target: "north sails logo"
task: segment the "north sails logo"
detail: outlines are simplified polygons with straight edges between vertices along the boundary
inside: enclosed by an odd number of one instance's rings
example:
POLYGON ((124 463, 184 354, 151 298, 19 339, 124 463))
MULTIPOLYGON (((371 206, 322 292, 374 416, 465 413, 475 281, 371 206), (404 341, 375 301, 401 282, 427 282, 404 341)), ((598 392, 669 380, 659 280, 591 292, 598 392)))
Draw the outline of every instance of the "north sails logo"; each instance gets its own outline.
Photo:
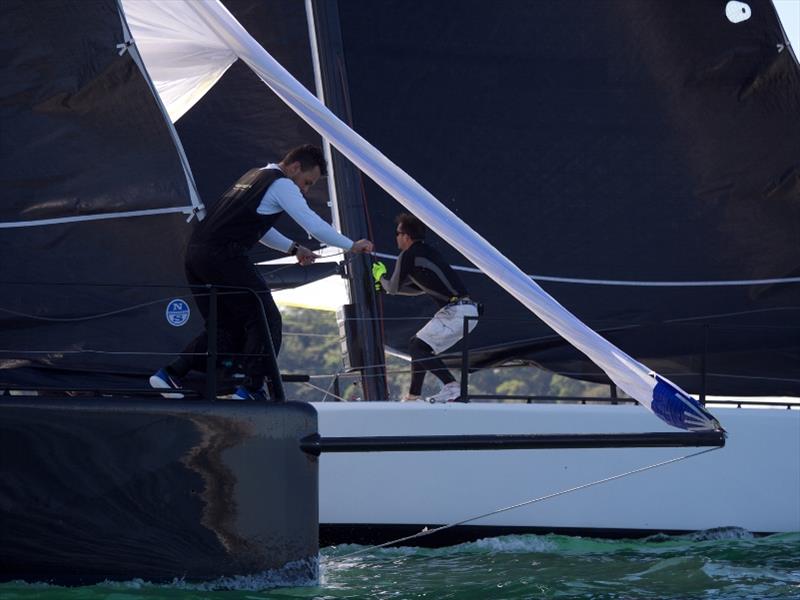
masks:
POLYGON ((189 319, 190 315, 190 309, 187 303, 180 299, 173 299, 167 306, 165 314, 167 322, 171 325, 177 327, 183 326, 189 319))

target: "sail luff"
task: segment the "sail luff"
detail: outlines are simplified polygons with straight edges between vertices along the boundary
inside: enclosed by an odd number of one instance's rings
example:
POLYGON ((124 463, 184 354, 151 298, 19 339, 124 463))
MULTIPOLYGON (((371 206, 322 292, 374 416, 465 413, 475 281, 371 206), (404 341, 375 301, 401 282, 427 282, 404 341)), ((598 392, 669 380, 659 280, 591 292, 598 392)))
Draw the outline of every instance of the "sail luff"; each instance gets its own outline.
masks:
POLYGON ((184 212, 192 217, 195 211, 201 216, 205 216, 205 208, 201 202, 190 166, 183 147, 174 125, 174 120, 171 116, 161 97, 160 93, 148 72, 140 52, 133 40, 124 9, 122 5, 122 0, 117 0, 117 6, 125 40, 120 52, 128 51, 133 58, 148 85, 151 89, 155 100, 164 116, 164 120, 177 153, 185 176, 191 208, 187 207, 184 212))
POLYGON ((418 216, 435 232, 569 342, 585 354, 602 369, 616 385, 671 425, 686 429, 719 429, 719 423, 688 394, 631 357, 585 325, 530 279, 513 263, 439 201, 422 186, 333 114, 260 46, 218 0, 186 3, 224 43, 249 65, 270 88, 305 121, 327 139, 361 170, 404 206, 418 216))
POLYGON ((226 46, 213 38, 179 2, 152 2, 148 0, 119 0, 124 10, 125 21, 132 31, 136 48, 143 58, 149 75, 172 122, 176 122, 214 86, 237 59, 236 55, 226 46))

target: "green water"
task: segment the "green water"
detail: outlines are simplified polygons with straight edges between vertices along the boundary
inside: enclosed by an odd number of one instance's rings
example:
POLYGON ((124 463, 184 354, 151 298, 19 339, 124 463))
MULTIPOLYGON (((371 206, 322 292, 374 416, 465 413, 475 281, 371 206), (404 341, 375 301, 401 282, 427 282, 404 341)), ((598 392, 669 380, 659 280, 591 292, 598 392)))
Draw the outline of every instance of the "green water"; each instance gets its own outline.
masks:
POLYGON ((3 600, 40 598, 46 600, 61 598, 72 600, 193 599, 235 600, 244 599, 506 599, 561 598, 636 599, 640 598, 677 599, 800 598, 800 532, 756 538, 741 530, 723 530, 676 537, 658 536, 644 540, 605 540, 559 536, 506 536, 440 549, 402 548, 376 550, 348 558, 344 555, 363 549, 357 545, 322 549, 320 583, 313 587, 263 588, 278 583, 264 578, 246 578, 224 581, 227 591, 178 581, 169 585, 154 585, 139 581, 74 588, 63 588, 46 584, 0 583, 0 596, 3 600))

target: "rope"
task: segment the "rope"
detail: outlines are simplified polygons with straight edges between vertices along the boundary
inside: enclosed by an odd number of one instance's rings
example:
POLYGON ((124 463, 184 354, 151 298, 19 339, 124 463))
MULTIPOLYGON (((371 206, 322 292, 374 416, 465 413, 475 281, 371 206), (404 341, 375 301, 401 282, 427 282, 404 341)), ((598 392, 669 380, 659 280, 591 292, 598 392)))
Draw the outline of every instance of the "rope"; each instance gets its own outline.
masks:
MULTIPOLYGON (((327 374, 318 374, 308 375, 312 379, 319 379, 338 376, 343 377, 361 378, 362 377, 379 377, 380 375, 363 374, 357 371, 353 372, 343 372, 339 371, 339 372, 327 374)), ((413 371, 410 369, 391 369, 383 371, 388 375, 399 374, 409 374, 413 371)), ((384 366, 386 365, 378 365, 378 367, 384 366)))
MULTIPOLYGON (((415 534, 365 548, 340 556, 335 557, 335 560, 347 558, 385 547, 436 533, 454 527, 497 514, 532 504, 608 482, 698 456, 719 449, 716 447, 707 449, 688 455, 678 457, 591 482, 509 506, 432 529, 425 529, 415 534)), ((332 562, 333 558, 328 560, 332 562)))
POLYGON ((317 390, 325 393, 325 396, 319 401, 324 402, 326 397, 329 395, 333 397, 342 402, 347 402, 346 399, 331 392, 330 389, 333 385, 332 381, 327 391, 326 390, 307 381, 303 384, 305 384, 317 390))
MULTIPOLYGON (((48 317, 24 313, 1 307, 0 311, 17 316, 37 321, 54 322, 77 322, 86 321, 104 318, 150 306, 162 303, 173 298, 175 296, 169 296, 150 301, 132 305, 119 309, 103 313, 98 313, 76 317, 48 317)), ((234 295, 239 294, 254 293, 256 290, 224 286, 231 291, 218 292, 218 296, 234 295)), ((221 289, 226 289, 222 286, 215 286, 221 289)), ((200 294, 204 296, 209 294, 200 294)))
MULTIPOLYGON (((537 274, 526 274, 526 276, 534 280, 574 284, 637 287, 705 287, 769 285, 789 283, 788 284, 800 283, 800 277, 769 278, 759 279, 727 280, 689 280, 667 281, 623 280, 579 278, 548 276, 537 274)), ((484 275, 483 271, 477 268, 458 265, 449 265, 453 270, 484 275)), ((396 255, 375 252, 376 256, 391 260, 398 260, 396 255)))
MULTIPOLYGON (((48 317, 31 314, 0 307, 0 311, 12 315, 37 321, 52 322, 79 322, 105 318, 150 306, 160 304, 173 298, 173 295, 125 307, 111 311, 76 317, 48 317)), ((229 290, 218 292, 218 296, 252 293, 256 290, 235 286, 214 285, 220 290, 229 290)), ((87 287, 125 287, 120 284, 81 284, 75 283, 71 284, 61 283, 43 284, 39 283, 31 284, 20 282, 20 284, 31 285, 55 285, 60 286, 69 285, 87 287)), ((297 263, 291 263, 284 266, 274 269, 270 273, 277 273, 288 268, 295 267, 297 263)), ((343 251, 324 256, 327 258, 345 253, 343 251)), ((168 287, 160 285, 145 285, 137 287, 168 287)), ((169 286, 173 287, 181 287, 196 288, 201 286, 169 286)), ((344 262, 349 262, 353 258, 346 258, 344 262)), ((210 294, 194 294, 197 295, 211 295, 210 294)))
POLYGON ((104 318, 131 311, 156 304, 163 303, 173 297, 167 297, 147 302, 129 306, 124 308, 104 313, 100 313, 78 317, 47 317, 23 313, 6 308, 0 307, 0 312, 7 313, 16 316, 38 321, 53 322, 78 322, 104 318))

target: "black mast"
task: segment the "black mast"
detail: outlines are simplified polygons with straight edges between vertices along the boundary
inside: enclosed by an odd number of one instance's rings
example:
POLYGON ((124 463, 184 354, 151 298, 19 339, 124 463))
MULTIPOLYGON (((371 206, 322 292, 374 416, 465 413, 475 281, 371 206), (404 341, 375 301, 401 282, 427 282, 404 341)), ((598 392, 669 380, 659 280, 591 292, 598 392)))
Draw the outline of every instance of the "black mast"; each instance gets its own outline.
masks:
MULTIPOLYGON (((349 282, 351 304, 344 307, 343 313, 348 354, 348 367, 361 370, 364 400, 385 400, 387 396, 383 339, 376 299, 370 270, 371 266, 369 258, 363 255, 354 255, 345 272, 349 282)), ((337 0, 312 0, 311 4, 322 88, 326 106, 342 120, 349 123, 349 99, 337 0)), ((335 149, 331 147, 331 170, 334 175, 335 196, 342 233, 354 240, 370 237, 363 191, 358 170, 335 149)))

